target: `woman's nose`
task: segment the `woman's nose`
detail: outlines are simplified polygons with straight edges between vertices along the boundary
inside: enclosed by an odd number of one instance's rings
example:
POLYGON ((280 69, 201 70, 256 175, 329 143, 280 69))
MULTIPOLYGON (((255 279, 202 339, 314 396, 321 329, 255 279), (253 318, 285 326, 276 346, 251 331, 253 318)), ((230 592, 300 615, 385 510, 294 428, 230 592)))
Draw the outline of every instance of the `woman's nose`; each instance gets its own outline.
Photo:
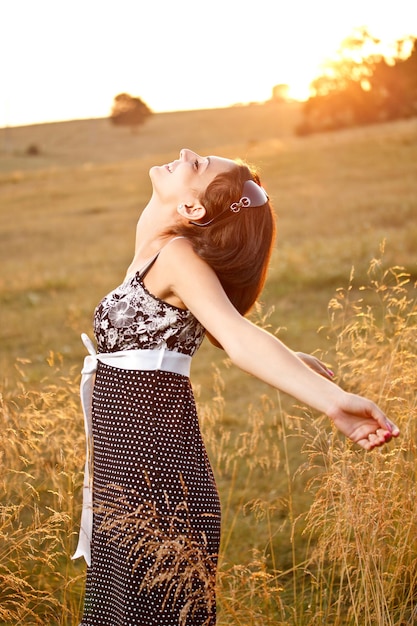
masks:
POLYGON ((195 153, 188 149, 181 149, 179 154, 180 158, 180 160, 186 160, 195 156, 195 153))

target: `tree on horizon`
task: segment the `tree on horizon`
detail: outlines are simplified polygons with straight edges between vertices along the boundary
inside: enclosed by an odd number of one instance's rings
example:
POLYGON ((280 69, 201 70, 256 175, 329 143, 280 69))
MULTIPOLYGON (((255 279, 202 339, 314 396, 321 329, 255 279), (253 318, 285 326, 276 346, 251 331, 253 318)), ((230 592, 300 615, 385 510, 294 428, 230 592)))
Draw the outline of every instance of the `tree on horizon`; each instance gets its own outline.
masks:
POLYGON ((113 124, 117 126, 129 126, 133 132, 137 131, 138 127, 144 123, 148 117, 152 116, 152 112, 146 103, 140 97, 133 97, 127 93, 121 93, 115 96, 110 116, 110 119, 113 124))
POLYGON ((312 82, 310 88, 311 94, 303 108, 303 120, 296 130, 297 134, 304 135, 314 132, 329 131, 349 127, 417 116, 417 37, 411 36, 396 42, 394 54, 390 57, 381 52, 381 41, 370 34, 366 28, 359 28, 342 42, 335 59, 327 62, 323 68, 323 73, 312 82))

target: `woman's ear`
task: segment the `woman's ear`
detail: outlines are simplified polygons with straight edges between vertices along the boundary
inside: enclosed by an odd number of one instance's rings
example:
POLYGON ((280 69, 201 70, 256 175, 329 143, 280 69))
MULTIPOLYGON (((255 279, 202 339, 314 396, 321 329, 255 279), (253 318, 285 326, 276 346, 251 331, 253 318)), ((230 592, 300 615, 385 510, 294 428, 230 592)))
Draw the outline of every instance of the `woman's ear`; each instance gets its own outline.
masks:
POLYGON ((205 216, 206 212, 205 208, 200 203, 196 202, 192 205, 184 204, 180 204, 177 208, 177 212, 183 217, 189 220, 197 221, 201 219, 205 216))

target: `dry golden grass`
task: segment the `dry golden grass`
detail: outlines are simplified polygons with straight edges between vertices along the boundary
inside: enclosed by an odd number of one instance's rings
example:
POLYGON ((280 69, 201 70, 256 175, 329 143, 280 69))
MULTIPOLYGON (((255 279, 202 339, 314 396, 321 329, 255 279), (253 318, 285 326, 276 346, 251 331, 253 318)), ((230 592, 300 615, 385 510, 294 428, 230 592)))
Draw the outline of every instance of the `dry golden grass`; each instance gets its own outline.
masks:
POLYGON ((193 374, 204 434, 221 493, 224 515, 219 590, 219 626, 412 625, 416 620, 417 584, 415 478, 416 356, 417 196, 416 192, 417 122, 413 120, 301 139, 290 136, 296 110, 255 106, 219 111, 159 115, 136 136, 114 130, 101 120, 13 130, 7 141, 0 131, 0 187, 1 237, 0 316, 2 408, 0 438, 1 499, 0 504, 0 624, 50 624, 74 626, 80 614, 84 565, 70 562, 80 511, 79 495, 84 452, 82 423, 77 395, 78 371, 83 355, 78 335, 90 327, 92 311, 99 298, 121 280, 132 253, 134 222, 149 193, 148 166, 168 160, 184 145, 227 156, 245 156, 261 166, 264 181, 279 213, 279 238, 261 308, 252 315, 297 350, 319 350, 336 370, 338 381, 348 388, 374 397, 402 427, 402 438, 385 449, 367 455, 335 437, 327 422, 229 366, 220 352, 207 345, 195 359, 193 374), (38 143, 43 154, 38 158, 23 155, 28 143, 38 143))
MULTIPOLYGON (((365 626, 413 624, 416 616, 417 570, 415 471, 416 466, 417 290, 401 268, 385 268, 380 260, 371 263, 369 284, 357 290, 353 282, 347 289, 337 291, 330 307, 333 314, 330 332, 335 335, 340 374, 348 388, 376 396, 402 430, 402 438, 386 448, 366 454, 341 440, 323 418, 302 410, 291 416, 281 408, 279 394, 267 394, 248 410, 247 424, 239 435, 229 426, 220 371, 215 374, 212 402, 200 404, 202 427, 224 502, 224 532, 218 588, 219 624, 303 626, 325 624, 365 626), (250 519, 252 539, 245 537, 244 520, 250 519), (245 543, 235 548, 234 541, 245 543)), ((2 499, 0 525, 3 546, 0 555, 1 624, 74 624, 79 616, 83 565, 70 563, 80 508, 79 492, 83 447, 75 380, 60 378, 60 362, 49 361, 55 381, 40 392, 29 391, 25 382, 5 398, 2 415, 1 444, 2 499)), ((189 559, 193 565, 184 583, 210 575, 203 562, 195 567, 195 547, 168 533, 168 539, 181 549, 172 568, 182 569, 189 559)), ((152 576, 144 584, 165 586, 171 591, 168 580, 152 576)), ((135 515, 122 520, 131 533, 140 521, 135 515)), ((167 558, 158 552, 158 562, 167 558)), ((147 549, 156 551, 151 540, 147 549)))
POLYGON ((330 305, 333 315, 332 324, 336 339, 340 373, 345 386, 360 393, 374 396, 394 421, 401 425, 402 437, 393 450, 388 449, 374 455, 360 455, 350 447, 333 440, 324 446, 321 434, 308 445, 310 461, 324 468, 314 479, 315 497, 307 516, 306 532, 316 539, 308 569, 312 577, 313 594, 327 624, 414 624, 417 618, 417 508, 415 474, 416 467, 417 403, 417 291, 402 268, 385 268, 379 258, 371 263, 368 284, 355 292, 353 280, 348 289, 339 291, 330 305))
POLYGON ((73 529, 78 503, 74 501, 74 492, 79 482, 79 465, 84 447, 78 423, 79 411, 73 382, 60 378, 56 369, 57 378, 53 384, 45 387, 41 393, 32 391, 21 383, 11 396, 2 398, 0 442, 0 473, 2 477, 0 513, 0 624, 73 624, 75 615, 80 608, 81 578, 68 558, 73 546, 73 529))

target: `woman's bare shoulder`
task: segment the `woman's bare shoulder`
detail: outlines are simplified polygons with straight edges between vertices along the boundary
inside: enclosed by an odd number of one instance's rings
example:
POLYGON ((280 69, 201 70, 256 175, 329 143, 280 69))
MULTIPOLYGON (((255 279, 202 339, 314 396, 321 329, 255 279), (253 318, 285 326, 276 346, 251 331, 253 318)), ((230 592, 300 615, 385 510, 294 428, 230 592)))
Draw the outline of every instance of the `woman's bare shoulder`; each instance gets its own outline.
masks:
POLYGON ((208 302, 219 308, 231 305, 216 274, 209 264, 200 257, 194 249, 191 242, 185 238, 172 240, 161 252, 161 259, 160 268, 169 281, 170 290, 199 318, 208 302))
POLYGON ((201 270, 204 266, 210 272, 212 271, 208 264, 202 259, 195 250, 190 240, 182 236, 180 237, 176 237, 169 241, 161 250, 159 257, 164 265, 168 266, 174 270, 177 267, 184 271, 192 271, 192 268, 197 267, 201 270))

